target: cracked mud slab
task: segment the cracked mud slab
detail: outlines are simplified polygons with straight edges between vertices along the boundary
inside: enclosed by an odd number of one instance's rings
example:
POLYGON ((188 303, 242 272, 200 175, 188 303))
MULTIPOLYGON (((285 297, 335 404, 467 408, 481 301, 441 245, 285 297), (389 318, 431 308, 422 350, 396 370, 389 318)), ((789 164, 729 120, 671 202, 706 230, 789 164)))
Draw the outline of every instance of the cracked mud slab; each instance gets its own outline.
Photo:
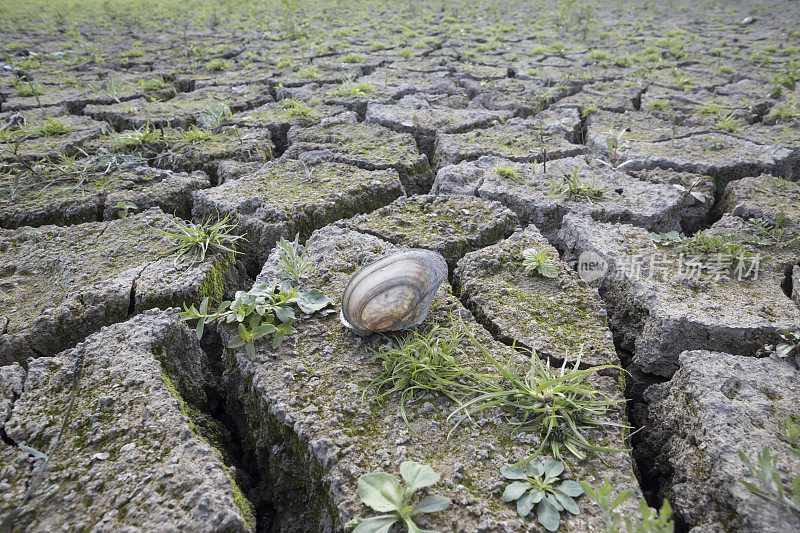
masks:
POLYGON ((486 157, 474 162, 448 166, 438 172, 432 191, 437 194, 477 195, 482 198, 498 201, 516 213, 522 222, 533 223, 547 238, 554 238, 564 216, 569 213, 582 213, 604 221, 624 221, 657 231, 671 231, 680 227, 681 217, 688 200, 674 188, 664 184, 658 185, 641 181, 623 172, 605 168, 582 157, 568 158, 547 162, 546 167, 542 164, 515 163, 498 158, 486 157), (592 183, 605 191, 602 199, 592 202, 579 198, 569 198, 555 189, 553 184, 561 182, 565 173, 571 175, 577 169, 581 184, 592 183), (501 175, 509 170, 516 173, 513 177, 501 175))
POLYGON ((0 114, 0 124, 9 126, 4 133, 11 135, 9 142, 0 142, 0 163, 17 164, 19 159, 12 152, 12 144, 24 134, 26 140, 20 145, 17 154, 27 161, 36 161, 46 159, 59 160, 62 156, 70 156, 78 154, 81 147, 89 141, 101 135, 105 124, 83 116, 69 115, 65 108, 56 107, 41 111, 35 110, 0 114), (48 127, 57 127, 57 130, 47 131, 48 127))
POLYGON ((559 100, 557 105, 567 107, 575 107, 585 114, 589 111, 595 111, 600 110, 621 113, 628 111, 638 110, 641 104, 643 90, 634 83, 628 80, 613 80, 584 85, 577 93, 559 100))
MULTIPOLYGON (((248 446, 257 453, 259 467, 269 472, 273 482, 261 488, 275 503, 281 531, 338 530, 352 516, 366 516, 355 490, 358 476, 380 467, 394 474, 401 460, 412 459, 425 462, 444 475, 433 491, 452 498, 455 505, 448 511, 419 522, 425 527, 448 531, 538 531, 533 521, 519 519, 514 508, 497 499, 504 486, 498 468, 529 451, 537 439, 511 435, 508 428, 488 420, 456 430, 448 441, 446 434, 452 426, 446 419, 451 407, 438 397, 425 397, 407 407, 411 428, 406 427, 399 417, 394 397, 381 404, 362 396, 361 385, 377 373, 367 350, 377 347, 378 335, 359 340, 344 330, 335 313, 325 317, 302 320, 298 324, 299 333, 274 352, 257 343, 255 357, 249 360, 244 351, 226 350, 228 386, 240 403, 232 411, 248 446)), ((338 295, 351 274, 359 267, 398 247, 375 237, 342 228, 330 227, 315 232, 307 243, 306 256, 317 265, 317 274, 305 282, 332 296, 339 309, 338 295)), ((617 487, 638 491, 629 454, 620 452, 591 456, 585 463, 566 459, 572 475, 596 484, 609 475, 617 487)), ((510 348, 493 341, 451 294, 446 283, 436 297, 427 324, 449 326, 451 317, 458 316, 494 354, 506 357, 510 348)), ((583 531, 599 525, 598 509, 587 506, 579 516, 566 519, 564 531, 583 531)), ((277 280, 279 272, 277 252, 267 262, 257 281, 270 282, 277 280)), ((617 382, 611 377, 596 376, 596 386, 616 398, 620 395, 617 382)), ((483 368, 474 347, 462 340, 467 355, 461 363, 483 368)), ((609 432, 593 436, 608 445, 621 446, 620 434, 609 432)), ((611 419, 625 419, 618 410, 611 419)))
POLYGON ((209 105, 218 105, 223 101, 231 112, 241 111, 259 106, 271 100, 268 87, 257 85, 239 85, 235 86, 206 87, 189 93, 181 93, 166 101, 152 101, 146 98, 140 98, 121 103, 102 105, 89 104, 83 109, 83 113, 97 120, 107 121, 119 130, 131 128, 139 128, 148 124, 157 128, 172 127, 186 128, 196 123, 209 105))
POLYGON ((767 358, 761 359, 700 350, 683 352, 679 358, 680 368, 669 382, 648 388, 645 396, 649 403, 649 429, 653 442, 660 443, 655 460, 664 478, 664 494, 689 527, 695 527, 700 531, 756 531, 773 532, 796 531, 800 526, 800 516, 751 492, 739 481, 743 479, 756 483, 736 453, 740 449, 757 465, 757 455, 766 445, 778 458, 778 470, 783 480, 792 480, 800 474, 800 460, 779 437, 780 426, 789 415, 796 415, 800 392, 800 373, 794 363, 767 358))
POLYGON ((365 121, 378 124, 400 132, 413 134, 421 151, 426 154, 433 154, 436 133, 459 133, 478 128, 486 128, 502 118, 507 118, 508 112, 491 112, 487 110, 457 109, 432 105, 422 98, 407 95, 396 104, 371 104, 367 106, 365 121))
MULTIPOLYGON (((19 190, 12 201, 5 189, 0 197, 6 196, 4 205, 0 205, 0 227, 10 229, 26 226, 39 226, 48 224, 67 225, 118 218, 118 203, 132 203, 137 207, 130 212, 138 212, 155 206, 178 217, 190 218, 192 201, 191 191, 210 187, 209 178, 203 172, 195 172, 191 174, 154 169, 149 167, 113 170, 104 174, 88 173, 75 180, 56 171, 39 170, 40 176, 51 179, 53 183, 43 190, 38 187, 40 181, 34 176, 29 174, 24 177, 19 190)), ((11 181, 3 178, 0 182, 11 189, 11 181)))
POLYGON ((787 229, 795 229, 800 223, 800 182, 791 182, 768 174, 764 174, 759 176, 749 177, 729 183, 727 187, 720 206, 722 210, 745 220, 752 219, 762 219, 772 224, 776 223, 779 215, 785 216, 785 222, 792 226, 787 229))
POLYGON ((605 324, 606 310, 595 289, 591 288, 580 279, 575 272, 559 259, 558 253, 532 225, 523 230, 519 229, 510 237, 495 244, 468 254, 460 260, 454 276, 465 304, 496 337, 535 350, 542 358, 549 357, 556 361, 566 360, 572 365, 580 354, 584 365, 620 364, 614 348, 611 332, 605 324), (528 249, 546 252, 549 260, 558 269, 555 279, 524 272, 523 252, 528 249))
POLYGON ((393 244, 432 250, 439 252, 451 266, 467 252, 487 246, 510 234, 519 225, 516 215, 496 202, 466 197, 439 197, 432 195, 419 195, 411 197, 402 197, 391 204, 368 214, 364 214, 339 222, 341 226, 366 234, 374 235, 393 244))
POLYGON ((655 168, 650 170, 632 171, 628 173, 638 179, 655 183, 682 187, 681 195, 685 197, 680 217, 680 225, 685 234, 691 234, 707 226, 711 219, 716 197, 716 185, 714 179, 709 176, 698 175, 686 172, 679 172, 668 169, 655 168), (696 198, 691 193, 697 194, 700 198, 696 198))
POLYGON ((216 214, 232 216, 246 233, 248 242, 241 246, 251 264, 261 265, 277 241, 282 237, 292 238, 296 234, 308 235, 315 229, 343 218, 364 212, 368 212, 388 204, 405 193, 396 170, 367 171, 353 166, 336 163, 308 163, 292 160, 268 163, 257 172, 204 191, 197 191, 194 196, 193 218, 201 220, 216 214))
POLYGON ((494 156, 518 162, 538 162, 576 156, 585 152, 585 147, 579 143, 580 120, 577 111, 573 109, 559 109, 554 111, 548 110, 526 120, 512 119, 504 123, 487 128, 454 134, 437 134, 434 152, 434 165, 437 169, 450 164, 475 160, 483 156, 494 156))
POLYGON ((101 327, 125 319, 129 314, 153 307, 180 305, 206 295, 218 300, 241 274, 231 257, 211 255, 202 263, 189 267, 182 265, 175 267, 173 257, 162 255, 172 247, 170 239, 157 230, 175 231, 175 219, 154 208, 141 214, 105 223, 94 222, 65 227, 49 226, 3 230, 0 234, 0 262, 3 266, 0 299, 3 315, 3 328, 0 337, 0 361, 5 363, 54 354, 78 342, 101 327))
POLYGON ((489 81, 485 78, 474 79, 475 72, 463 72, 464 78, 462 82, 473 101, 486 109, 508 111, 519 117, 525 118, 544 110, 552 103, 560 100, 577 89, 565 85, 551 86, 539 81, 508 78, 500 71, 495 79, 489 81))
POLYGON ((395 169, 408 195, 429 192, 434 177, 426 156, 419 153, 415 140, 411 135, 396 132, 375 124, 359 123, 341 123, 291 129, 288 134, 289 149, 283 154, 285 158, 294 159, 330 161, 352 165, 369 170, 395 169))
POLYGON ((54 106, 65 106, 72 112, 78 111, 88 104, 109 104, 122 102, 138 97, 154 98, 159 100, 170 98, 176 94, 176 88, 169 82, 170 76, 165 72, 143 72, 130 74, 104 68, 97 68, 87 72, 82 70, 72 71, 68 77, 57 63, 48 65, 45 60, 43 67, 52 72, 38 72, 34 75, 33 84, 40 87, 41 93, 38 98, 23 93, 20 88, 28 84, 24 80, 14 89, 9 89, 4 95, 0 90, 0 95, 4 100, 2 104, 2 111, 22 111, 29 110, 39 112, 39 106, 50 108, 54 106), (145 83, 159 80, 157 89, 148 90, 145 83))
MULTIPOLYGON (((23 382, 19 366, 0 367, 0 398, 5 397, 9 384, 14 393, 13 410, 0 418, 4 432, 13 442, 48 451, 59 431, 73 387, 74 373, 80 363, 82 370, 73 411, 60 442, 34 496, 61 488, 38 503, 34 511, 17 520, 15 525, 28 531, 52 531, 67 523, 77 529, 97 531, 143 530, 197 530, 221 532, 245 532, 254 530, 252 509, 243 497, 221 455, 199 433, 184 397, 201 402, 203 397, 201 366, 205 357, 193 332, 179 321, 175 313, 152 310, 120 324, 105 328, 74 348, 53 356, 31 360, 23 382)), ((20 505, 26 486, 41 462, 23 451, 0 441, 4 511, 20 505)))
POLYGON ((222 127, 212 131, 202 128, 187 131, 170 128, 159 129, 149 128, 143 138, 139 130, 127 130, 120 132, 114 132, 90 142, 86 148, 87 152, 95 156, 109 158, 113 155, 122 160, 130 159, 162 168, 187 171, 201 170, 213 178, 217 178, 219 165, 229 161, 263 163, 273 159, 277 154, 276 146, 272 141, 272 133, 267 129, 236 129, 232 127, 222 127))
POLYGON ((288 132, 292 126, 307 127, 315 125, 322 121, 346 112, 346 108, 339 106, 331 106, 313 99, 308 101, 296 100, 284 100, 268 103, 250 110, 234 114, 225 120, 225 125, 234 125, 241 128, 253 128, 257 129, 266 128, 271 132, 273 141, 276 145, 285 148, 288 144, 288 132))
MULTIPOLYGON (((786 265, 794 257, 793 252, 755 245, 744 245, 747 250, 760 253, 762 258, 757 278, 740 280, 723 276, 718 280, 696 278, 685 265, 681 271, 677 257, 669 255, 669 251, 654 244, 646 230, 623 224, 599 223, 577 213, 565 216, 559 235, 566 257, 573 262, 582 252, 593 252, 608 263, 608 270, 599 280, 599 289, 609 308, 609 317, 613 328, 619 332, 619 346, 633 354, 632 365, 646 373, 669 378, 678 368, 678 355, 685 350, 701 348, 754 357, 758 349, 777 340, 778 331, 782 329, 796 329, 800 323, 800 311, 781 289, 786 265)), ((747 236, 748 229, 743 220, 727 215, 711 227, 710 234, 747 236)))
POLYGON ((713 176, 722 188, 728 181, 751 175, 765 173, 773 173, 777 175, 790 175, 795 158, 790 150, 779 145, 761 144, 703 125, 681 124, 644 113, 627 114, 623 115, 607 113, 590 119, 587 146, 607 158, 613 157, 606 140, 610 137, 609 127, 618 131, 625 128, 629 131, 620 147, 619 156, 621 161, 626 161, 626 170, 636 170, 662 168, 713 176))

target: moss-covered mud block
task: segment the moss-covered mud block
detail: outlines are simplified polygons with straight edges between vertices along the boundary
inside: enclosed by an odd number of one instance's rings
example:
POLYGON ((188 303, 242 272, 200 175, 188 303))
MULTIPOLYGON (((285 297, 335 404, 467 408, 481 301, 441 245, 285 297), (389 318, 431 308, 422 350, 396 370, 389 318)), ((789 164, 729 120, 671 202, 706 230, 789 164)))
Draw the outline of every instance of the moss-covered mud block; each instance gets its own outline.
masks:
POLYGON ((633 171, 628 173, 641 180, 659 184, 664 184, 674 187, 681 192, 682 196, 686 197, 680 214, 680 225, 684 233, 690 234, 710 225, 716 198, 716 183, 712 177, 667 169, 655 168, 647 170, 633 171), (698 199, 692 193, 699 195, 698 199))
POLYGON ((800 179, 800 117, 779 119, 771 119, 767 116, 764 121, 749 125, 745 125, 736 135, 760 144, 782 147, 790 152, 787 164, 788 168, 787 173, 780 176, 795 179, 800 179))
POLYGON ((588 116, 586 120, 586 144, 593 150, 608 154, 607 138, 624 130, 622 141, 618 143, 620 147, 619 154, 625 153, 623 145, 636 146, 642 142, 651 142, 670 141, 694 134, 707 133, 712 129, 702 124, 686 123, 682 120, 668 117, 664 118, 660 113, 627 111, 623 113, 619 113, 605 110, 601 110, 588 116))
POLYGON ((284 153, 284 158, 332 161, 356 166, 369 170, 396 169, 407 194, 414 194, 428 192, 432 186, 434 175, 430 168, 426 155, 419 153, 415 140, 410 134, 395 132, 376 124, 362 123, 345 123, 314 126, 307 128, 294 128, 288 133, 289 149, 284 153))
POLYGON ((250 268, 258 271, 272 248, 281 237, 292 238, 297 232, 306 237, 314 230, 337 220, 376 209, 390 203, 405 193, 396 170, 370 171, 338 163, 309 163, 293 160, 282 160, 267 164, 257 172, 206 190, 196 192, 194 198, 193 218, 200 220, 219 215, 231 215, 245 232, 248 240, 241 248, 246 253, 250 268))
POLYGON ((475 80, 466 79, 462 81, 474 103, 478 104, 486 109, 508 111, 519 117, 524 118, 539 112, 554 102, 577 90, 577 86, 569 87, 567 85, 549 86, 540 81, 518 79, 504 77, 487 83, 486 78, 475 80))
POLYGON ((508 112, 493 112, 485 110, 455 109, 444 107, 435 107, 421 98, 411 96, 402 98, 397 104, 371 104, 367 106, 365 121, 382 125, 399 132, 409 133, 414 136, 421 151, 426 154, 433 155, 436 133, 458 133, 477 128, 486 128, 502 118, 508 118, 508 112))
POLYGON ((0 210, 0 227, 13 228, 25 225, 35 226, 47 224, 66 225, 92 221, 110 220, 118 217, 118 203, 133 203, 137 207, 129 209, 130 214, 153 206, 182 217, 188 217, 191 211, 191 191, 211 186, 207 177, 202 171, 191 174, 154 169, 149 167, 139 167, 134 169, 112 171, 104 175, 86 174, 77 180, 65 179, 60 173, 50 176, 55 183, 42 185, 33 176, 23 180, 22 194, 14 202, 0 210))
MULTIPOLYGON (((767 173, 784 176, 791 175, 794 159, 793 152, 781 146, 761 144, 718 131, 709 131, 705 126, 672 126, 668 121, 651 118, 660 128, 647 130, 645 122, 621 121, 614 127, 618 130, 627 127, 632 128, 631 133, 619 145, 618 158, 626 163, 625 170, 637 170, 657 168, 666 168, 678 171, 713 176, 722 190, 728 181, 752 175, 767 173)), ((599 119, 590 123, 586 144, 609 160, 613 156, 607 144, 608 138, 613 136, 599 119)), ((643 112, 633 116, 648 117, 643 112)))
POLYGON ((524 223, 534 223, 548 239, 554 238, 566 213, 582 213, 603 221, 623 221, 657 231, 670 231, 680 228, 682 210, 689 200, 671 186, 640 181, 621 171, 614 171, 580 157, 562 159, 543 164, 516 163, 495 157, 484 157, 477 161, 444 167, 438 173, 432 191, 437 194, 465 194, 498 201, 516 213, 524 223), (590 201, 581 197, 567 197, 567 189, 558 190, 558 184, 562 183, 566 175, 572 177, 575 170, 582 185, 591 185, 604 191, 601 198, 590 201))
POLYGON ((795 229, 800 223, 800 182, 792 182, 766 174, 746 178, 729 183, 721 202, 721 209, 743 219, 762 219, 770 224, 775 224, 780 214, 784 217, 783 223, 787 230, 795 229))
POLYGON ((548 110, 526 120, 512 119, 505 123, 482 129, 456 134, 437 134, 434 155, 434 165, 437 169, 449 164, 475 160, 483 156, 494 156, 520 162, 532 162, 572 157, 583 153, 585 149, 579 142, 580 117, 575 109, 562 108, 557 110, 548 110))
POLYGON ((228 289, 240 285, 243 274, 239 266, 228 256, 210 255, 202 264, 175 266, 172 256, 163 256, 172 246, 170 239, 158 230, 176 231, 175 219, 157 209, 151 209, 140 214, 106 223, 94 222, 65 227, 51 226, 0 231, 0 262, 3 266, 0 305, 3 310, 3 328, 0 337, 0 362, 24 361, 29 357, 50 356, 78 342, 105 325, 124 320, 129 314, 153 307, 179 306, 207 295, 219 300, 228 289))
POLYGON ((316 100, 303 101, 292 99, 275 102, 271 102, 250 110, 234 114, 225 121, 225 125, 235 125, 240 128, 267 128, 271 133, 274 144, 284 150, 288 144, 288 132, 292 126, 307 127, 316 125, 325 119, 345 113, 346 107, 328 105, 316 100))
POLYGON ((554 362, 566 360, 572 365, 580 353, 582 365, 620 364, 614 348, 611 332, 606 324, 605 306, 596 291, 581 280, 575 272, 559 259, 558 253, 532 225, 517 231, 508 238, 493 245, 468 254, 459 261, 454 277, 465 305, 498 339, 536 350, 541 357, 551 358, 554 362), (523 251, 546 252, 548 261, 557 269, 556 277, 552 278, 525 272, 523 251))
POLYGON ((55 106, 63 106, 73 113, 77 113, 88 104, 108 104, 127 101, 137 97, 143 97, 164 100, 176 95, 176 88, 166 71, 155 71, 124 73, 119 70, 102 68, 66 70, 56 63, 51 64, 33 75, 32 85, 38 88, 38 98, 25 89, 32 88, 25 79, 13 75, 8 92, 0 90, 0 100, 2 100, 2 111, 30 111, 40 113, 40 106, 48 111, 55 106))
POLYGON ((575 94, 564 98, 558 101, 558 106, 574 107, 588 116, 591 112, 601 110, 619 113, 636 110, 641 106, 643 89, 628 80, 612 80, 585 85, 575 94))
MULTIPOLYGON (((427 396, 406 405, 410 428, 400 418, 396 396, 377 402, 372 391, 363 392, 362 385, 377 375, 378 365, 370 361, 369 351, 388 339, 380 335, 357 338, 342 327, 335 312, 326 316, 299 320, 297 334, 287 339, 278 350, 271 350, 269 340, 257 343, 253 359, 242 350, 225 350, 227 388, 239 404, 228 406, 238 424, 244 447, 253 450, 263 477, 260 492, 267 495, 276 511, 278 531, 340 531, 348 519, 375 514, 359 502, 356 483, 360 475, 382 469, 396 475, 400 462, 409 458, 429 465, 442 474, 442 480, 430 490, 453 499, 453 506, 447 511, 419 518, 420 526, 441 531, 540 531, 535 521, 519 519, 514 507, 501 501, 504 484, 499 469, 508 462, 519 460, 536 448, 538 437, 514 435, 501 419, 486 419, 455 429, 448 440, 453 419, 447 420, 454 405, 437 396, 427 396)), ((314 233, 306 243, 305 256, 317 266, 316 274, 302 286, 317 287, 332 297, 338 311, 342 288, 356 269, 398 248, 378 238, 331 225, 314 233)), ((583 463, 567 458, 567 478, 582 479, 595 486, 608 476, 619 489, 630 489, 639 494, 628 453, 620 452, 591 456, 583 463)), ((507 357, 511 348, 497 342, 470 317, 445 284, 437 295, 425 326, 449 327, 453 318, 469 329, 495 357, 507 357)), ((564 517, 563 530, 578 532, 600 527, 599 509, 580 499, 581 515, 564 517)), ((464 353, 455 355, 462 365, 487 370, 485 361, 466 336, 460 342, 464 353)), ((279 279, 279 252, 273 253, 257 280, 271 284, 279 279)), ((621 398, 616 379, 597 375, 595 385, 614 398, 621 398)), ((614 447, 624 447, 620 432, 593 433, 592 439, 614 447)), ((625 420, 621 407, 610 414, 612 420, 625 420)), ((223 340, 233 331, 223 330, 223 340)), ((629 513, 634 506, 627 506, 622 513, 629 513)))
MULTIPOLYGON (((190 174, 143 167, 113 170, 106 173, 85 173, 72 178, 57 171, 40 169, 38 177, 26 171, 19 172, 20 185, 13 200, 0 207, 0 227, 9 229, 24 226, 39 226, 48 224, 67 225, 93 221, 112 220, 119 217, 120 204, 124 203, 136 205, 127 209, 127 215, 156 206, 179 217, 188 218, 191 212, 192 191, 210 186, 208 177, 202 171, 190 174)), ((0 182, 11 190, 14 177, 4 177, 0 182)), ((6 196, 8 190, 4 188, 0 197, 6 196)))
POLYGON ((277 154, 276 146, 272 141, 272 133, 267 129, 241 129, 233 127, 221 127, 211 131, 204 128, 192 128, 185 130, 170 128, 158 128, 148 127, 137 130, 128 130, 120 132, 113 132, 89 143, 85 150, 94 156, 110 158, 109 153, 122 161, 131 159, 165 169, 190 171, 201 170, 216 180, 219 166, 223 161, 230 161, 263 163, 273 159, 277 154))
MULTIPOLYGON (((61 439, 31 500, 62 487, 45 498, 41 498, 30 511, 17 520, 14 527, 27 531, 49 532, 68 524, 79 530, 115 531, 126 530, 184 530, 226 532, 249 532, 255 529, 253 509, 240 493, 229 467, 224 464, 221 453, 200 436, 197 425, 190 419, 188 402, 204 401, 202 366, 204 357, 193 331, 181 323, 174 312, 151 310, 124 323, 102 329, 74 348, 53 356, 30 361, 22 390, 17 390, 9 418, 0 417, 0 426, 10 441, 45 451, 50 450, 61 427, 74 389, 75 403, 61 439), (75 372, 80 367, 80 378, 75 387, 75 372)), ((19 505, 42 460, 4 442, 0 442, 0 480, 3 484, 3 516, 19 505)), ((1 381, 19 380, 19 367, 0 368, 1 381)))
MULTIPOLYGON (((697 265, 704 260, 700 255, 685 254, 683 258, 664 247, 657 247, 646 230, 623 224, 599 223, 577 213, 565 216, 559 235, 567 261, 577 260, 581 254, 592 252, 599 263, 607 264, 607 271, 597 268, 594 276, 608 308, 610 322, 619 347, 632 354, 632 363, 638 371, 668 378, 678 369, 678 356, 683 350, 702 349, 717 350, 744 356, 755 356, 760 347, 777 341, 780 329, 796 329, 800 324, 800 310, 782 291, 786 267, 794 256, 791 251, 769 246, 745 245, 747 251, 761 254, 757 274, 743 266, 741 280, 736 272, 723 266, 717 271, 699 272, 697 265)), ((714 225, 708 233, 742 238, 748 235, 747 225, 740 219, 727 215, 714 225)))
POLYGON ((387 65, 377 69, 372 73, 359 79, 359 81, 380 89, 381 95, 385 95, 394 100, 398 100, 405 96, 418 93, 433 94, 447 94, 454 95, 463 93, 464 89, 458 86, 448 71, 430 64, 427 71, 420 72, 404 68, 404 65, 387 65))
POLYGON ((498 203, 477 198, 450 196, 418 195, 411 197, 402 197, 391 204, 368 214, 364 214, 338 223, 343 226, 359 232, 374 235, 393 244, 429 249, 441 253, 451 267, 466 253, 489 245, 510 234, 520 224, 515 214, 498 203))
POLYGON ((236 161, 246 163, 266 163, 277 156, 277 149, 272 140, 271 132, 267 129, 257 129, 241 130, 225 128, 210 135, 208 139, 197 141, 188 140, 185 133, 173 129, 166 139, 169 148, 152 158, 151 164, 158 167, 188 171, 202 170, 217 181, 220 165, 224 161, 236 161))
POLYGON ((83 113, 97 120, 105 120, 119 130, 142 127, 149 124, 155 127, 180 127, 185 128, 195 124, 209 106, 220 106, 223 102, 230 112, 236 112, 260 106, 271 100, 268 85, 238 85, 236 86, 211 86, 187 93, 181 93, 166 101, 152 101, 146 98, 140 98, 121 103, 102 105, 88 105, 83 109, 83 113))
POLYGON ((784 532, 800 530, 800 516, 789 509, 751 492, 742 484, 741 479, 758 485, 736 452, 741 449, 756 466, 759 455, 766 446, 777 459, 777 470, 785 485, 790 485, 800 473, 800 459, 779 435, 781 426, 788 417, 797 415, 797 406, 800 401, 800 373, 793 362, 768 358, 758 359, 707 351, 686 351, 679 356, 680 368, 669 382, 649 388, 644 397, 649 401, 648 428, 652 443, 659 443, 653 463, 662 484, 662 494, 688 527, 704 531, 743 531, 784 532))
POLYGON ((0 123, 10 126, 3 132, 9 135, 9 142, 0 142, 0 163, 11 164, 18 164, 18 158, 13 153, 13 144, 18 141, 22 141, 17 150, 17 154, 27 162, 49 159, 57 161, 63 156, 71 156, 77 154, 82 146, 89 141, 101 135, 105 124, 84 116, 69 115, 64 107, 53 107, 45 111, 33 110, 16 113, 8 113, 0 115, 0 123))

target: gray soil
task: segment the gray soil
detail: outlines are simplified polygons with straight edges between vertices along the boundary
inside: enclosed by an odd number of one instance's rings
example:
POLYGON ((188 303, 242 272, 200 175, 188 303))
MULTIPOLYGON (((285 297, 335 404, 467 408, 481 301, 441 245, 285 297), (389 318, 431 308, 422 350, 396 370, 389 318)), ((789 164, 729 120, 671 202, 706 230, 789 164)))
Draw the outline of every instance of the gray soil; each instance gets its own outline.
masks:
MULTIPOLYGON (((440 394, 420 394, 401 411, 398 393, 380 398, 371 381, 382 371, 375 351, 411 333, 355 335, 338 320, 344 286, 356 270, 388 253, 418 247, 441 254, 449 270, 420 329, 462 327, 472 335, 458 338, 457 365, 493 375, 487 356, 524 365, 531 350, 554 369, 579 363, 592 387, 615 403, 603 416, 618 425, 586 431, 590 441, 613 451, 564 456, 566 478, 633 494, 617 511, 627 520, 641 516, 640 499, 654 509, 669 501, 677 533, 800 531, 800 511, 757 495, 741 481, 757 482, 740 458, 771 450, 785 492, 800 500, 800 445, 785 434, 787 420, 800 422, 800 356, 776 357, 774 345, 800 342, 800 11, 797 1, 672 3, 581 0, 561 4, 500 1, 416 3, 337 2, 199 3, 190 15, 173 0, 157 6, 87 0, 67 15, 45 0, 34 0, 30 8, 10 7, 0 26, 0 518, 13 517, 12 531, 88 531, 343 532, 348 520, 375 515, 358 497, 358 477, 379 470, 398 476, 400 462, 414 460, 432 466, 443 477, 426 492, 451 498, 450 509, 414 518, 422 529, 458 532, 544 532, 534 513, 524 519, 502 495, 507 482, 499 472, 540 447, 542 435, 512 432, 509 417, 495 408, 470 419, 452 415, 454 403, 440 394), (232 325, 207 325, 201 341, 179 310, 209 298, 211 309, 258 284, 282 281, 280 240, 298 238, 314 270, 295 287, 320 289, 334 301, 331 311, 297 317, 295 332, 274 348, 270 336, 255 342, 255 355, 234 343, 240 333, 232 325), (196 261, 176 261, 172 232, 224 217, 241 237, 234 251, 211 250, 196 261), (551 275, 525 271, 530 253, 546 258, 551 275)), ((577 498, 580 514, 562 513, 560 532, 606 531, 601 508, 585 495, 577 498)))

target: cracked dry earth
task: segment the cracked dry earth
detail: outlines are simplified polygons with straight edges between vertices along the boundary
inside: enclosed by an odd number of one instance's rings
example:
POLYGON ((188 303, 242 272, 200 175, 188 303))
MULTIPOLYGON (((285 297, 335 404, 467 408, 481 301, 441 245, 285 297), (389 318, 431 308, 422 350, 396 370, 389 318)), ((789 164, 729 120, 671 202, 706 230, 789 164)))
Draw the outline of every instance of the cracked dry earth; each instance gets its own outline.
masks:
MULTIPOLYGON (((234 330, 211 327, 200 342, 175 308, 280 279, 278 239, 298 234, 316 271, 302 286, 321 288, 340 308, 342 288, 356 269, 391 251, 412 247, 436 250, 446 259, 450 275, 435 297, 426 325, 447 326, 456 315, 495 357, 507 357, 512 345, 536 350, 555 364, 583 353, 582 366, 621 365, 627 372, 594 374, 592 385, 622 403, 607 416, 639 430, 594 431, 592 441, 624 451, 566 458, 567 476, 597 487, 606 479, 636 496, 619 509, 624 516, 637 516, 640 496, 654 508, 671 502, 677 532, 799 531, 800 513, 751 493, 739 481, 749 475, 736 451, 753 458, 766 445, 779 457, 778 470, 785 481, 800 475, 800 459, 778 433, 787 416, 800 415, 800 374, 794 360, 765 357, 759 349, 780 341, 781 330, 800 330, 800 251, 796 245, 800 218, 800 10, 798 2, 442 2, 383 5, 377 2, 219 3, 140 3, 79 1, 70 6, 38 0, 24 6, 1 0, 0 146, 0 519, 24 504, 29 510, 13 526, 19 531, 341 531, 351 518, 372 515, 356 494, 358 476, 380 469, 396 474, 403 459, 427 463, 443 476, 433 490, 452 499, 452 508, 418 521, 431 530, 473 532, 543 531, 502 500, 501 466, 518 461, 538 445, 538 437, 512 433, 499 417, 480 418, 452 432, 451 406, 440 397, 426 396, 408 407, 408 426, 398 414, 397 397, 377 402, 362 388, 379 370, 369 356, 386 338, 353 336, 333 314, 303 318, 279 349, 259 341, 254 358, 227 344, 234 330), (761 258, 757 277, 690 275, 656 266, 678 261, 659 235, 670 232, 733 239, 761 258), (226 215, 246 238, 237 255, 212 254, 193 266, 175 265, 165 230, 226 215), (43 461, 18 446, 49 450, 58 437, 74 389, 74 404, 59 444, 32 495, 25 495, 43 461), (557 268, 554 279, 524 274, 523 250, 542 250, 557 268), (557 189, 567 175, 604 190, 594 201, 557 189), (608 268, 580 277, 580 255, 589 252, 608 268)), ((561 531, 603 531, 600 509, 583 495, 580 516, 564 515, 561 531)), ((460 364, 481 368, 481 356, 467 339, 460 364)))

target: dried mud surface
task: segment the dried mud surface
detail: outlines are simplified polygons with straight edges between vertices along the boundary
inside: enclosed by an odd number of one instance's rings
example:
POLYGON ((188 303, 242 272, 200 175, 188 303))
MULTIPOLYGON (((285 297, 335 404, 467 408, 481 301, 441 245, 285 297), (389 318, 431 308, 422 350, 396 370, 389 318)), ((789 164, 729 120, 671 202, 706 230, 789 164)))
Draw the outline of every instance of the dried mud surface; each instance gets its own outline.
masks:
MULTIPOLYGON (((800 329, 800 11, 798 2, 504 2, 493 0, 394 4, 375 2, 122 2, 33 0, 29 5, 0 0, 0 274, 0 520, 23 509, 13 531, 98 531, 341 532, 349 520, 374 514, 358 499, 358 476, 380 469, 396 475, 402 460, 425 462, 443 475, 431 492, 452 498, 451 509, 418 519, 420 527, 453 532, 545 531, 533 515, 524 519, 501 497, 505 484, 499 469, 523 458, 541 443, 536 434, 515 434, 496 412, 456 426, 450 401, 430 393, 408 404, 404 420, 395 394, 379 400, 366 384, 380 372, 371 355, 390 339, 384 335, 354 336, 338 320, 342 289, 356 269, 392 251, 418 247, 441 253, 449 268, 423 328, 463 325, 492 356, 504 360, 534 349, 548 364, 615 365, 589 378, 596 389, 618 402, 606 415, 621 427, 590 432, 591 441, 619 451, 565 457, 566 476, 598 487, 605 479, 636 496, 618 509, 625 518, 639 515, 639 497, 656 509, 669 500, 678 532, 797 531, 799 513, 754 494, 739 481, 750 475, 737 454, 772 449, 788 490, 800 467, 781 427, 789 417, 800 417, 796 361, 768 357, 763 348, 800 329), (200 342, 175 308, 208 298, 215 304, 253 286, 281 280, 279 239, 298 237, 315 268, 299 287, 321 289, 333 299, 335 313, 303 317, 280 348, 259 340, 254 355, 228 345, 236 329, 210 326, 200 342), (243 237, 235 254, 213 252, 191 265, 175 263, 169 231, 225 216, 243 237), (704 263, 723 241, 758 260, 757 275, 738 276, 734 265, 704 263), (525 251, 541 252, 553 268, 551 277, 525 272, 525 251), (20 446, 55 452, 37 481, 43 458, 20 446)), ((561 531, 603 531, 601 509, 582 495, 579 515, 562 514, 561 531)), ((461 337, 458 364, 487 373, 487 360, 468 337, 461 337)))

